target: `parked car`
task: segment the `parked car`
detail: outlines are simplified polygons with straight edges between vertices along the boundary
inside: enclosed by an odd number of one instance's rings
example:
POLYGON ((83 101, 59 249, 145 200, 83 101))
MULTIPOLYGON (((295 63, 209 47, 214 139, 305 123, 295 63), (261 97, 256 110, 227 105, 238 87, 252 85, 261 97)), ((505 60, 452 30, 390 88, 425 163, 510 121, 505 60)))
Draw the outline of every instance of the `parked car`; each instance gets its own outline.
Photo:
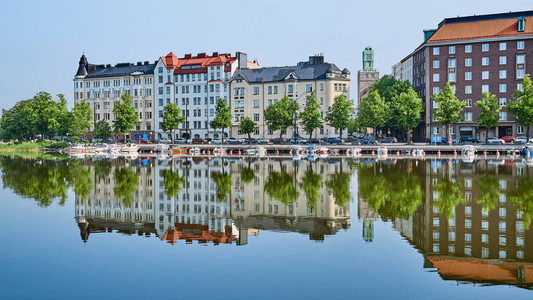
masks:
POLYGON ((376 144, 376 142, 373 136, 367 136, 365 137, 364 137, 362 141, 361 141, 363 145, 372 144, 376 144))
POLYGON ((470 143, 477 143, 481 142, 479 140, 469 136, 462 136, 459 138, 459 142, 463 144, 470 143))
POLYGON ((332 138, 328 138, 327 141, 328 144, 334 144, 343 143, 343 140, 342 140, 338 138, 334 137, 332 138))
POLYGON ((159 143, 170 143, 171 141, 169 139, 165 138, 161 138, 160 140, 159 138, 159 143))
POLYGON ((513 142, 516 144, 526 144, 528 141, 527 137, 523 136, 518 136, 518 138, 517 136, 513 142))
POLYGON ((397 139, 393 137, 384 137, 386 138, 382 138, 378 140, 378 143, 397 143, 397 139))
POLYGON ((220 144, 222 143, 221 139, 215 138, 211 140, 211 143, 214 144, 220 144))
POLYGON ((269 141, 263 138, 258 138, 257 140, 257 144, 267 144, 268 142, 269 141))
POLYGON ((307 143, 310 144, 320 144, 320 140, 315 138, 312 138, 308 140, 307 143))
POLYGON ((177 139, 175 139, 174 142, 178 144, 184 144, 188 143, 187 139, 179 138, 177 139))
POLYGON ((486 142, 489 144, 503 144, 506 142, 502 139, 499 139, 495 137, 491 137, 489 138, 488 138, 486 142))
POLYGON ((243 140, 242 139, 234 138, 228 138, 227 141, 227 143, 232 144, 239 144, 243 143, 243 140))
POLYGON ((245 138, 244 140, 243 138, 243 143, 246 144, 256 144, 257 142, 258 141, 254 138, 245 138))
POLYGON ((287 140, 282 138, 273 138, 275 139, 271 139, 270 142, 274 144, 283 144, 287 142, 287 140))
POLYGON ((510 143, 514 142, 516 138, 512 136, 504 136, 500 138, 503 139, 506 143, 510 143))
POLYGON ((192 142, 194 144, 207 144, 208 142, 208 140, 200 138, 195 138, 197 139, 193 139, 192 142))
POLYGON ((304 144, 308 141, 304 139, 294 138, 289 141, 292 144, 304 144))

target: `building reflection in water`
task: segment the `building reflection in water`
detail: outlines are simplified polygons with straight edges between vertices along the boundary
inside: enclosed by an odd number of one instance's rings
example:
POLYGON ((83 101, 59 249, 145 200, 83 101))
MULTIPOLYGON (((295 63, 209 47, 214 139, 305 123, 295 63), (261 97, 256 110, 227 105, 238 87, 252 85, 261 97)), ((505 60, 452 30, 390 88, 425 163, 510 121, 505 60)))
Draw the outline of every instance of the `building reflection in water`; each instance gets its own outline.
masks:
POLYGON ((369 195, 365 188, 365 175, 374 174, 373 179, 376 184, 388 184, 379 188, 398 191, 392 180, 386 180, 391 172, 396 172, 389 167, 390 162, 382 162, 360 167, 359 172, 359 202, 359 207, 366 207, 366 201, 370 201, 365 213, 359 212, 360 219, 368 219, 369 211, 373 209, 379 214, 385 213, 384 219, 393 221, 393 226, 413 245, 424 255, 424 268, 437 271, 444 280, 453 280, 462 283, 499 284, 510 284, 533 289, 533 231, 528 229, 531 225, 533 181, 528 175, 532 168, 521 162, 480 160, 473 163, 453 162, 445 160, 429 160, 416 162, 408 160, 401 160, 394 163, 396 170, 401 170, 405 176, 417 176, 420 181, 415 185, 410 185, 411 189, 421 188, 424 193, 414 193, 419 199, 408 201, 397 197, 394 201, 404 202, 402 207, 392 212, 381 205, 394 198, 394 194, 385 192, 385 196, 379 195, 369 195), (411 203, 420 202, 416 209, 410 215, 411 203), (401 216, 402 210, 408 209, 406 218, 401 216))
POLYGON ((127 234, 149 235, 154 234, 162 240, 174 245, 182 240, 186 243, 202 243, 246 245, 250 235, 257 236, 261 230, 296 232, 309 235, 311 240, 322 241, 326 235, 334 235, 341 228, 347 229, 350 223, 349 208, 349 183, 352 172, 345 161, 338 160, 329 162, 301 162, 272 160, 229 161, 225 159, 200 159, 148 160, 138 159, 130 161, 87 161, 87 166, 93 174, 94 187, 87 196, 76 195, 76 218, 83 240, 88 241, 90 233, 107 232, 116 232, 127 234), (130 184, 123 184, 124 178, 129 179, 130 184))

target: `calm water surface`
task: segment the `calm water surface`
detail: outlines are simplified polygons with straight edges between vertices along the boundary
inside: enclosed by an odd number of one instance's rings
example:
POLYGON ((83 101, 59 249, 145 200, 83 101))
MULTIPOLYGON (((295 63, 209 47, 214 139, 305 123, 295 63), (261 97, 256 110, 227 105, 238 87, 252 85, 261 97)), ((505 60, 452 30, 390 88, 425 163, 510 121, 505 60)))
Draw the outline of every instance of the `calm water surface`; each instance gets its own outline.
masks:
POLYGON ((519 160, 481 160, 470 163, 452 160, 410 159, 386 160, 346 160, 334 159, 314 161, 262 160, 123 158, 115 160, 19 158, 0 156, 0 167, 3 186, 0 197, 1 242, 0 253, 0 298, 217 298, 247 299, 298 298, 442 298, 533 298, 533 279, 533 168, 519 160))

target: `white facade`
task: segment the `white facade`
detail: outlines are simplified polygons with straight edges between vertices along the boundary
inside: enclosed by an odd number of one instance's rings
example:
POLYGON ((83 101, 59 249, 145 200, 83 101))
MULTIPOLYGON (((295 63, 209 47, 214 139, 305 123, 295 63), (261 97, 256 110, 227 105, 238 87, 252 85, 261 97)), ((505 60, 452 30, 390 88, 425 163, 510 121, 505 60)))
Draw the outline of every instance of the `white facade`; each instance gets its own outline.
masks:
POLYGON ((395 79, 399 81, 409 81, 412 85, 413 83, 413 60, 412 56, 409 56, 397 64, 392 67, 392 72, 395 79))

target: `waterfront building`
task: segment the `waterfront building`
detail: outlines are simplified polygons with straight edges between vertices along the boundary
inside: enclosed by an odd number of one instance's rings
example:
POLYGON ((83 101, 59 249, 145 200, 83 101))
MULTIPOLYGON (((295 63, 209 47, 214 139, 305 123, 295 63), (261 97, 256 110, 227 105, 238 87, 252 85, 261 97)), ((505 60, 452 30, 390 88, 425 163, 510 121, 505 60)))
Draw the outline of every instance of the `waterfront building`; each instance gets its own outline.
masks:
POLYGON ((458 98, 467 102, 462 114, 465 120, 450 127, 452 137, 469 136, 484 140, 488 137, 501 137, 507 135, 522 135, 528 130, 517 123, 514 116, 504 110, 512 98, 513 92, 522 88, 522 81, 525 74, 533 71, 533 59, 527 59, 533 48, 533 11, 522 11, 496 14, 449 18, 445 19, 439 24, 437 29, 425 30, 423 43, 404 59, 397 68, 399 74, 406 73, 407 63, 412 58, 412 82, 416 91, 426 104, 422 122, 418 128, 414 130, 414 138, 421 141, 428 141, 432 135, 446 136, 444 130, 432 116, 437 107, 432 98, 450 81, 458 98), (475 105, 485 91, 495 95, 503 109, 500 113, 500 125, 488 131, 488 136, 485 136, 485 129, 481 130, 475 121, 479 115, 479 108, 475 105), (406 63, 403 72, 401 67, 402 63, 406 63))
MULTIPOLYGON (((109 64, 104 64, 98 65, 89 63, 85 55, 82 55, 79 62, 79 66, 76 74, 74 78, 74 104, 78 103, 84 98, 93 112, 92 126, 102 120, 107 121, 112 128, 115 117, 113 110, 116 102, 120 100, 121 96, 125 93, 131 94, 132 104, 135 108, 138 118, 139 123, 134 129, 132 134, 150 134, 151 137, 154 129, 153 106, 153 74, 154 64, 148 61, 133 63, 119 63, 113 66, 109 64)), ((92 136, 92 132, 89 132, 88 137, 92 136)))
POLYGON ((413 84, 413 59, 411 55, 409 55, 409 56, 405 58, 397 64, 392 66, 392 74, 397 81, 407 81, 413 84))
MULTIPOLYGON (((164 57, 160 57, 155 66, 155 74, 154 89, 156 102, 155 107, 155 128, 156 140, 163 138, 169 138, 169 132, 164 132, 161 127, 164 111, 164 106, 171 102, 175 103, 186 117, 185 121, 176 132, 176 138, 220 138, 221 129, 211 129, 210 122, 216 115, 216 106, 220 98, 226 99, 229 105, 230 79, 238 68, 254 68, 258 66, 257 62, 248 62, 246 54, 238 51, 234 57, 230 53, 222 54, 215 52, 210 55, 201 52, 195 56, 186 53, 181 59, 171 52, 164 57)), ((229 129, 225 131, 227 136, 229 129)))
POLYGON ((358 106, 361 102, 361 100, 367 96, 373 84, 379 80, 379 70, 374 68, 374 50, 370 47, 366 47, 362 54, 363 69, 359 70, 357 79, 358 89, 358 106))
MULTIPOLYGON (((302 111, 305 107, 306 99, 314 90, 320 107, 321 116, 325 117, 327 110, 334 102, 334 97, 344 94, 349 101, 350 73, 347 69, 341 71, 335 64, 324 62, 324 55, 310 56, 309 61, 301 62, 294 66, 255 68, 257 69, 241 68, 237 70, 231 80, 231 101, 233 120, 231 135, 237 137, 248 137, 240 132, 240 121, 246 117, 250 117, 257 124, 252 136, 256 138, 268 138, 279 137, 279 132, 274 133, 266 124, 263 113, 267 107, 285 97, 298 102, 302 111)), ((325 123, 322 128, 316 130, 318 137, 337 135, 336 130, 325 123)), ((306 136, 308 133, 299 130, 299 123, 294 129, 292 125, 288 128, 285 137, 300 136, 306 136)))

